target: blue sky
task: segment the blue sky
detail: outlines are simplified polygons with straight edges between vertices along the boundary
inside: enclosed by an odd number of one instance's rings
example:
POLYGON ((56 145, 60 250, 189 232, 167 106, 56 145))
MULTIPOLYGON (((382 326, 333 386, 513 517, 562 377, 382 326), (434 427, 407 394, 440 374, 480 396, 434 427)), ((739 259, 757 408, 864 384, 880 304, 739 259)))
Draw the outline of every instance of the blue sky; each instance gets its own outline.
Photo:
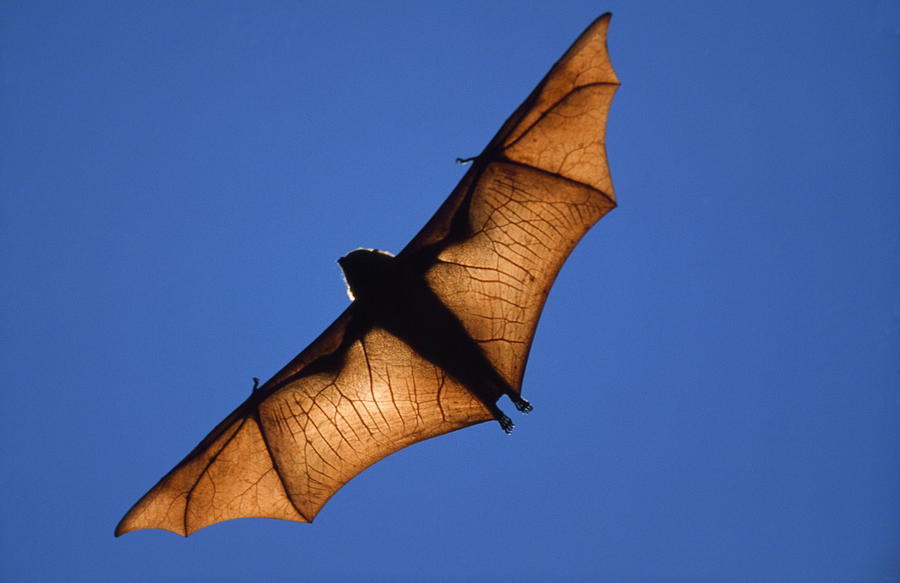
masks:
POLYGON ((900 171, 900 6, 892 2, 610 2, 418 4, 208 3, 5 3, 0 21, 0 199, 5 403, 2 419, 4 518, 0 527, 0 578, 6 581, 364 580, 369 581, 900 581, 900 171), (253 376, 268 378, 319 333, 348 303, 336 258, 360 245, 398 251, 439 205, 465 171, 453 159, 476 154, 585 26, 604 11, 613 11, 608 47, 622 84, 609 115, 607 146, 619 206, 589 233, 564 266, 543 313, 527 369, 523 394, 536 406, 510 438, 490 423, 416 445, 382 461, 347 484, 310 525, 266 520, 238 520, 210 527, 186 539, 157 530, 112 537, 121 514, 250 392, 253 376))

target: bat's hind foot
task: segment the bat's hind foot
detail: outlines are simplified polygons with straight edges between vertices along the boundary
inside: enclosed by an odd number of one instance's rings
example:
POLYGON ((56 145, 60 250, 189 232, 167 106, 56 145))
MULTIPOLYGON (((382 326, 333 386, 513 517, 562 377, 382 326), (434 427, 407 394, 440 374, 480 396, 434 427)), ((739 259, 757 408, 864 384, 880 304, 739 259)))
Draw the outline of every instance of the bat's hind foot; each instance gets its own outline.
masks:
POLYGON ((509 396, 510 398, 517 409, 521 412, 526 414, 531 412, 533 409, 532 405, 526 400, 520 396, 514 394, 509 396))
POLYGON ((515 426, 511 419, 500 411, 495 411, 495 417, 499 424, 506 434, 511 434, 515 426))

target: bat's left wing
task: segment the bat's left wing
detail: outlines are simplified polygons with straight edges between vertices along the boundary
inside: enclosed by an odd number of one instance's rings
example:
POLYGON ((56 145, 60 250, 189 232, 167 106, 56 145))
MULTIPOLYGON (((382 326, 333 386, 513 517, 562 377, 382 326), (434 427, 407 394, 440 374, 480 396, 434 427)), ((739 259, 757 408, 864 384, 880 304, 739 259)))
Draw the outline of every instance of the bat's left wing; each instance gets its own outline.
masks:
POLYGON ((116 536, 138 529, 158 528, 186 536, 210 524, 237 518, 258 517, 310 522, 335 492, 359 472, 384 457, 413 443, 493 418, 485 406, 457 382, 384 329, 358 324, 351 307, 289 365, 254 393, 132 507, 116 527, 116 536))

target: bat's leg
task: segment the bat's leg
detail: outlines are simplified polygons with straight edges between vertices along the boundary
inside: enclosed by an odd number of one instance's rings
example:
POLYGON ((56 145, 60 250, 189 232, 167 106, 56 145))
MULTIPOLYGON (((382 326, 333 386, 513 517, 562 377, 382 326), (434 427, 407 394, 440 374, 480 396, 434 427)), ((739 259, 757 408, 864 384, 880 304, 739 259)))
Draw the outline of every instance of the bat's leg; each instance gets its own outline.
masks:
POLYGON ((511 419, 507 416, 498 408, 496 404, 492 404, 490 408, 493 415, 500 425, 503 430, 508 434, 512 432, 514 428, 514 424, 511 419))
POLYGON ((524 413, 530 413, 533 409, 532 405, 526 400, 519 395, 511 391, 508 396, 518 410, 524 413))

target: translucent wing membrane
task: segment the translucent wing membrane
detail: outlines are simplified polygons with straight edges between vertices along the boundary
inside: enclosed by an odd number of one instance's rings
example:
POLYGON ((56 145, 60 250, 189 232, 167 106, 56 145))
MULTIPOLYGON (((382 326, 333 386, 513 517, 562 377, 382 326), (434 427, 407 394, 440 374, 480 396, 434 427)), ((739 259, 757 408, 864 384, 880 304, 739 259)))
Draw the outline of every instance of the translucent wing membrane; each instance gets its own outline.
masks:
POLYGON ((152 490, 125 516, 117 529, 117 535, 141 528, 161 528, 185 535, 211 524, 239 517, 263 517, 310 522, 328 499, 347 481, 374 462, 410 444, 493 418, 482 403, 456 382, 396 338, 375 327, 348 347, 340 371, 315 373, 290 382, 257 404, 252 397, 231 416, 232 420, 213 441, 193 452, 152 490))

